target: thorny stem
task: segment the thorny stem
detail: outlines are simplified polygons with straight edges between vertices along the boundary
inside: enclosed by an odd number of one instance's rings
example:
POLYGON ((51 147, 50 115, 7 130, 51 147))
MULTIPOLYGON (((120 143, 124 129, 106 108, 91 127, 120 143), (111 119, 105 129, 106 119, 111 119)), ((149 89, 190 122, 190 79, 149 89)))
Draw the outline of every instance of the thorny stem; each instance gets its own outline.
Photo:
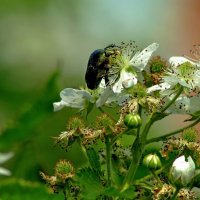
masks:
POLYGON ((171 101, 161 110, 162 113, 170 107, 176 100, 180 95, 182 92, 183 91, 183 87, 181 85, 177 93, 171 101))
POLYGON ((111 186, 111 141, 109 136, 107 136, 105 137, 106 151, 106 158, 107 170, 107 174, 108 186, 111 186))
POLYGON ((200 118, 198 119, 189 125, 186 126, 177 130, 166 134, 162 136, 157 137, 149 139, 150 140, 147 140, 146 144, 147 144, 160 141, 165 140, 166 138, 176 134, 183 131, 184 130, 188 128, 192 127, 200 122, 200 118))

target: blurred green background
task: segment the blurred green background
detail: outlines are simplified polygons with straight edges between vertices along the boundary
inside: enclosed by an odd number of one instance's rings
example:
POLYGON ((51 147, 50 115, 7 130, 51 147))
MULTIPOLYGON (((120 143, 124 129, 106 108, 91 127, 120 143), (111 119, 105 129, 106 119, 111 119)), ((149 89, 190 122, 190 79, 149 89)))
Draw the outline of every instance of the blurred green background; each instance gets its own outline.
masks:
MULTIPOLYGON (((13 171, 11 178, 0 176, 0 200, 24 199, 62 199, 59 195, 55 196, 48 193, 39 176, 39 171, 42 170, 51 174, 56 161, 62 158, 73 160, 76 167, 84 163, 84 158, 80 160, 78 155, 79 149, 73 150, 66 153, 54 145, 52 137, 57 135, 65 129, 67 118, 77 111, 66 108, 54 114, 52 103, 59 100, 59 91, 66 87, 72 87, 77 88, 84 84, 84 75, 90 53, 96 49, 105 47, 106 45, 123 41, 135 40, 139 47, 143 48, 153 42, 158 42, 160 47, 157 53, 166 58, 176 55, 188 54, 193 44, 199 43, 200 24, 200 2, 196 0, 170 0, 166 1, 156 0, 125 0, 121 1, 107 0, 96 1, 91 0, 0 0, 0 152, 14 152, 14 157, 3 166, 13 171)), ((169 127, 174 128, 177 124, 173 123, 169 127)), ((163 122, 162 126, 166 127, 167 123, 163 122)), ((156 134, 156 127, 152 132, 156 134)))

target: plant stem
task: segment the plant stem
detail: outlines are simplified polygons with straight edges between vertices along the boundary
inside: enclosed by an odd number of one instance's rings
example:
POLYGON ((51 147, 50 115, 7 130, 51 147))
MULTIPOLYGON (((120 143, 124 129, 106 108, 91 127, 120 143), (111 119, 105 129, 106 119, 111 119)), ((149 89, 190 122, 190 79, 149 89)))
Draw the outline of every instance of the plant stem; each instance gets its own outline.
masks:
POLYGON ((109 136, 107 136, 105 137, 106 151, 106 158, 107 172, 107 176, 108 186, 111 186, 111 141, 109 136))
MULTIPOLYGON (((146 144, 146 140, 149 130, 154 122, 158 120, 156 113, 154 114, 153 114, 146 124, 141 134, 139 134, 140 129, 139 131, 138 129, 138 133, 137 137, 133 143, 132 148, 132 156, 133 154, 132 160, 127 173, 122 184, 120 191, 122 192, 128 188, 133 180, 134 180, 134 177, 139 165, 144 149, 144 148, 146 144)), ((162 112, 163 112, 171 106, 176 100, 179 97, 183 90, 183 88, 181 85, 180 88, 175 96, 161 111, 162 112)))
POLYGON ((171 199, 171 200, 175 200, 180 190, 180 188, 176 188, 176 189, 171 199))
MULTIPOLYGON (((172 161, 170 162, 169 162, 164 166, 158 170, 155 171, 156 176, 158 174, 159 174, 170 167, 171 167, 173 161, 172 161)), ((152 176, 152 174, 148 174, 150 175, 146 175, 146 176, 136 180, 134 183, 139 184, 141 182, 143 182, 150 179, 152 176)))
POLYGON ((138 135, 134 142, 132 146, 132 153, 133 155, 131 163, 129 167, 128 172, 124 179, 121 189, 121 193, 122 192, 127 189, 130 185, 132 181, 133 180, 141 159, 144 149, 147 135, 151 126, 155 120, 153 116, 152 116, 146 124, 143 131, 141 135, 138 134, 138 135))
POLYGON ((134 183, 134 185, 144 188, 148 190, 152 191, 152 190, 155 186, 151 184, 148 182, 144 182, 146 181, 142 182, 137 184, 138 183, 134 183))
POLYGON ((192 127, 198 123, 200 122, 200 118, 198 119, 189 125, 186 126, 177 130, 166 134, 162 136, 157 137, 149 139, 150 140, 147 140, 146 144, 152 143, 155 142, 161 141, 167 138, 168 137, 169 137, 183 131, 184 130, 188 128, 192 127))
POLYGON ((158 176, 155 172, 154 170, 150 170, 153 176, 156 180, 160 188, 161 186, 162 188, 162 184, 163 184, 158 176))
POLYGON ((67 200, 67 194, 66 189, 63 189, 64 200, 67 200))
POLYGON ((176 100, 180 95, 182 92, 183 91, 183 87, 181 85, 177 93, 171 101, 161 110, 162 113, 170 107, 176 100))

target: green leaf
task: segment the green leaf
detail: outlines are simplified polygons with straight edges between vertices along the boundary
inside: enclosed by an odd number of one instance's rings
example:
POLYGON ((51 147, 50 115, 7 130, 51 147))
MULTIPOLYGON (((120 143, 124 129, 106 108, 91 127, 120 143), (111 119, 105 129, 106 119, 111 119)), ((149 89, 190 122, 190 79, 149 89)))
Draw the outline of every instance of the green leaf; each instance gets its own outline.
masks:
POLYGON ((28 110, 21 114, 21 115, 12 126, 9 127, 2 132, 0 136, 0 144, 2 149, 4 147, 9 148, 17 142, 23 142, 33 137, 34 131, 36 126, 37 127, 49 114, 53 113, 53 108, 52 103, 57 100, 57 96, 59 92, 58 80, 60 75, 60 71, 56 70, 50 77, 46 85, 44 90, 41 95, 33 104, 28 110))
POLYGON ((6 179, 0 182, 0 199, 5 200, 30 200, 41 199, 45 200, 49 199, 54 200, 63 200, 64 198, 63 194, 55 194, 49 190, 47 188, 45 185, 35 182, 32 182, 23 180, 11 179, 6 179))
POLYGON ((94 106, 94 103, 88 102, 88 104, 86 110, 86 118, 92 110, 94 106))
POLYGON ((132 200, 136 198, 137 194, 135 191, 135 187, 131 186, 131 187, 123 192, 121 192, 115 188, 113 187, 106 188, 103 192, 103 194, 110 197, 114 197, 125 198, 127 200, 132 200))
POLYGON ((81 170, 80 171, 77 175, 78 177, 78 181, 81 188, 81 195, 83 199, 91 200, 95 200, 101 193, 103 189, 103 187, 101 183, 100 178, 97 173, 93 169, 89 168, 85 168, 81 170))
POLYGON ((112 176, 112 180, 114 183, 115 184, 118 186, 120 186, 121 185, 124 178, 123 174, 126 174, 127 172, 128 171, 124 168, 123 164, 124 166, 124 161, 115 155, 113 153, 112 158, 112 163, 113 169, 112 167, 113 171, 112 176))
POLYGON ((88 157, 89 161, 89 162, 92 168, 98 172, 99 174, 101 171, 100 158, 98 153, 97 150, 96 152, 94 148, 90 148, 86 150, 87 154, 88 157))

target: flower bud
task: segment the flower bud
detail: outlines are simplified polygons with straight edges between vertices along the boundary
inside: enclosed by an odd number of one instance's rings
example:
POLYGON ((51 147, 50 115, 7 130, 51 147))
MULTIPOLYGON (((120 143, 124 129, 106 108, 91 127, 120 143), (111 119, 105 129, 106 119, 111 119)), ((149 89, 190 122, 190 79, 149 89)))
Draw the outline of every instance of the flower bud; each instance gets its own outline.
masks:
POLYGON ((84 128, 85 124, 84 126, 84 122, 80 117, 76 116, 73 116, 75 117, 70 118, 67 124, 67 129, 70 130, 77 130, 79 128, 84 128))
POLYGON ((190 155, 187 159, 188 160, 186 160, 184 155, 176 159, 173 163, 172 167, 170 171, 170 178, 173 183, 178 187, 182 187, 186 186, 190 183, 194 176, 195 172, 195 164, 190 155))
POLYGON ((64 181, 69 178, 73 177, 75 174, 74 168, 72 164, 69 161, 61 160, 58 162, 57 163, 55 167, 55 173, 56 177, 62 181, 64 181))
POLYGON ((145 156, 143 160, 143 164, 148 168, 152 170, 156 170, 160 168, 161 168, 162 165, 159 157, 155 154, 149 154, 145 156))
POLYGON ((141 127, 142 121, 139 115, 137 114, 127 114, 124 119, 124 124, 129 128, 138 128, 140 125, 141 127))

